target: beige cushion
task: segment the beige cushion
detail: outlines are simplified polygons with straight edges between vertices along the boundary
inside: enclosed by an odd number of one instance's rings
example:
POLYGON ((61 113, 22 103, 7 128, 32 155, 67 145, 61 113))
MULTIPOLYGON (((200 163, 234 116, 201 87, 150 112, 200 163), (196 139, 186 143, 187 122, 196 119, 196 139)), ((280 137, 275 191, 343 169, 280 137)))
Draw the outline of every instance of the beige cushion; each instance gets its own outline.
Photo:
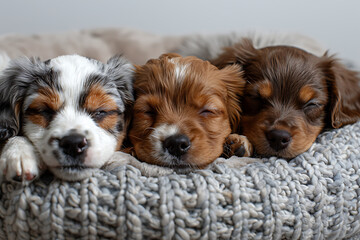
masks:
POLYGON ((61 55, 76 54, 100 60, 101 61, 106 61, 112 56, 116 54, 122 54, 135 64, 144 64, 148 59, 157 57, 163 53, 170 51, 176 47, 182 41, 183 37, 162 36, 137 30, 122 28, 124 29, 100 29, 84 30, 61 33, 35 35, 5 35, 0 37, 0 52, 4 52, 8 54, 10 58, 22 56, 37 56, 44 60, 61 55))

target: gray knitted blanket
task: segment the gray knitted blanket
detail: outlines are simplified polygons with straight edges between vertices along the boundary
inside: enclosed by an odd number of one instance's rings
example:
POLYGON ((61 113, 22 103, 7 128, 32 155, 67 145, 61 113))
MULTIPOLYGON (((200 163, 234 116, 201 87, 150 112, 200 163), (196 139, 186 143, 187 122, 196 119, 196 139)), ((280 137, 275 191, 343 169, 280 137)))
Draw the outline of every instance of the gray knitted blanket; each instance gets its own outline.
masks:
POLYGON ((196 239, 358 239, 360 232, 360 121, 358 123, 322 134, 308 151, 289 162, 277 158, 264 159, 265 163, 254 163, 238 169, 219 163, 214 165, 213 170, 204 170, 186 175, 172 174, 166 176, 152 177, 143 176, 139 170, 132 166, 123 166, 112 172, 99 170, 91 177, 81 182, 62 182, 56 179, 49 183, 39 180, 27 186, 3 183, 0 205, 0 239, 196 239))

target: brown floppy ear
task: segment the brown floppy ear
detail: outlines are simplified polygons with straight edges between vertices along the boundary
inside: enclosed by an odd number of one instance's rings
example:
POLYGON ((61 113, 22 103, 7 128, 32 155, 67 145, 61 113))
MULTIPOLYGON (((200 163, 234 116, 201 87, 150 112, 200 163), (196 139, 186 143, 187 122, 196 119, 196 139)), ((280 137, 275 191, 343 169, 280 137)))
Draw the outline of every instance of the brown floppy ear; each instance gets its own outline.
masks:
POLYGON ((143 65, 138 65, 134 64, 134 69, 135 75, 138 74, 138 73, 143 71, 143 65))
POLYGON ((222 76, 222 80, 225 84, 227 89, 227 104, 226 104, 230 122, 231 126, 233 132, 237 132, 240 126, 241 111, 240 104, 240 98, 243 93, 245 85, 245 80, 243 79, 241 69, 239 65, 229 65, 220 70, 222 76))
POLYGON ((243 94, 243 92, 245 87, 246 81, 243 77, 242 66, 247 63, 257 56, 257 51, 254 47, 251 40, 247 38, 243 38, 239 43, 231 47, 225 48, 223 53, 215 59, 211 60, 211 63, 223 71, 224 75, 223 80, 227 86, 228 98, 227 108, 232 129, 233 132, 238 132, 240 127, 241 110, 240 105, 240 98, 243 94))
POLYGON ((327 110, 328 110, 326 121, 328 125, 334 128, 338 128, 344 125, 355 123, 356 121, 360 120, 360 82, 359 73, 350 70, 333 58, 331 57, 324 56, 325 59, 322 63, 323 70, 325 74, 328 87, 329 101, 327 110))
POLYGON ((22 121, 21 111, 23 106, 24 100, 28 91, 36 86, 36 83, 47 77, 52 70, 43 62, 37 58, 30 58, 23 57, 11 61, 8 65, 7 68, 2 71, 0 75, 0 142, 14 136, 18 135, 21 129, 22 121))
POLYGON ((257 50, 255 49, 251 40, 247 38, 243 38, 240 42, 231 47, 224 48, 224 52, 215 59, 211 60, 211 63, 221 69, 229 65, 236 64, 244 65, 257 55, 257 50))

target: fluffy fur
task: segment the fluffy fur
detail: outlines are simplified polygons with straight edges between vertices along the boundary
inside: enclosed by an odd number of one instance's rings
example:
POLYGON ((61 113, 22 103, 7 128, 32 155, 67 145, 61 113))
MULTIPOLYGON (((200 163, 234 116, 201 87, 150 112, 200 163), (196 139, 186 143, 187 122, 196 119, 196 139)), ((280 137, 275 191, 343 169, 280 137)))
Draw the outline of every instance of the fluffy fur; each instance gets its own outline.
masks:
POLYGON ((129 133, 129 137, 133 145, 135 154, 139 159, 148 163, 174 168, 180 171, 187 171, 193 168, 203 168, 207 166, 222 154, 225 141, 232 143, 231 149, 242 149, 241 155, 247 156, 251 154, 251 146, 243 136, 231 135, 231 126, 235 126, 239 123, 240 115, 239 97, 242 93, 245 82, 242 77, 238 66, 230 66, 219 70, 208 62, 192 57, 183 58, 176 54, 166 54, 157 59, 152 59, 142 66, 136 66, 134 87, 135 99, 133 121, 129 133))
POLYGON ((132 88, 133 74, 132 66, 127 60, 120 56, 113 57, 105 64, 95 60, 75 55, 67 55, 58 57, 44 62, 37 59, 20 58, 9 63, 8 67, 3 72, 0 82, 0 141, 9 139, 5 145, 0 158, 0 172, 6 179, 20 181, 33 179, 40 174, 42 169, 48 168, 59 178, 70 180, 77 180, 87 177, 91 172, 93 168, 100 168, 107 162, 115 151, 121 147, 126 131, 128 121, 126 112, 132 104, 133 100, 132 88))
POLYGON ((245 32, 243 33, 220 34, 210 35, 196 35, 185 38, 179 46, 174 51, 183 56, 195 56, 204 60, 209 60, 217 58, 223 51, 223 47, 228 47, 238 43, 244 38, 248 38, 252 41, 255 48, 261 48, 270 46, 287 45, 298 47, 317 56, 322 56, 326 51, 326 49, 313 39, 309 37, 300 34, 290 33, 262 32, 245 32))
POLYGON ((244 39, 240 43, 228 48, 217 58, 212 60, 212 63, 221 69, 227 67, 237 65, 242 67, 243 76, 246 80, 245 93, 242 99, 243 112, 240 132, 246 136, 254 146, 256 152, 261 155, 288 158, 292 158, 305 151, 312 145, 319 133, 327 127, 339 128, 344 125, 353 123, 360 119, 360 91, 358 74, 348 69, 332 57, 325 55, 319 57, 298 48, 287 46, 275 46, 256 49, 249 39, 244 39))
POLYGON ((10 61, 10 60, 9 56, 5 53, 0 51, 0 76, 1 74, 1 73, 7 66, 10 61))

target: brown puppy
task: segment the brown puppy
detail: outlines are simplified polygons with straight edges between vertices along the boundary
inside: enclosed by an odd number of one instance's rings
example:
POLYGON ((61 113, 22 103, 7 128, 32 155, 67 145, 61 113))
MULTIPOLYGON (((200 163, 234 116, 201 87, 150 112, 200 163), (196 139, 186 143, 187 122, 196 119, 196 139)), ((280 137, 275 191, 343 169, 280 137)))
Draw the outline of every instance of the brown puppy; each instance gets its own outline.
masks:
POLYGON ((252 152, 252 148, 245 137, 234 134, 230 135, 231 127, 239 125, 240 115, 239 97, 242 93, 245 82, 241 76, 239 66, 229 66, 220 70, 208 62, 194 57, 183 58, 176 54, 166 54, 157 59, 149 60, 144 66, 136 66, 134 89, 135 99, 133 121, 129 133, 129 138, 133 146, 137 158, 148 163, 169 167, 182 171, 186 171, 196 168, 203 168, 211 163, 222 154, 225 141, 232 144, 233 153, 236 149, 240 149, 240 155, 249 156, 252 152))
POLYGON ((241 104, 243 111, 240 132, 246 136, 253 145, 257 154, 267 156, 276 156, 289 159, 301 154, 311 146, 320 132, 326 127, 338 128, 344 125, 353 123, 360 119, 360 95, 359 78, 357 73, 347 69, 335 59, 326 55, 318 57, 295 47, 283 46, 277 46, 255 49, 250 40, 246 39, 232 47, 226 48, 222 55, 211 62, 221 69, 228 66, 237 65, 242 66, 243 76, 247 82, 241 104))

